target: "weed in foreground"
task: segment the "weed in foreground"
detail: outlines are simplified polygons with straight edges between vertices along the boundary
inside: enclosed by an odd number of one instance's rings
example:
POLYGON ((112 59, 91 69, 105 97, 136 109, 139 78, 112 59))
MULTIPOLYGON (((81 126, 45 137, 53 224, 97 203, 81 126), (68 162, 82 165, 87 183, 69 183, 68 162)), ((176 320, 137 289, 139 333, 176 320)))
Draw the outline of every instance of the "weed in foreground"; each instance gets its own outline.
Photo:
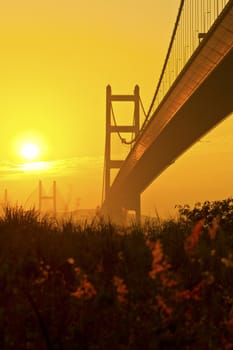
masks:
POLYGON ((225 202, 224 221, 219 220, 224 214, 220 211, 211 221, 207 218, 194 215, 191 210, 182 214, 180 220, 164 222, 157 225, 133 226, 125 228, 102 222, 84 226, 72 224, 55 225, 49 221, 39 219, 36 212, 26 212, 10 208, 0 220, 0 348, 8 350, 13 349, 31 349, 35 350, 52 349, 133 349, 233 349, 233 228, 231 218, 227 221, 228 214, 225 202))

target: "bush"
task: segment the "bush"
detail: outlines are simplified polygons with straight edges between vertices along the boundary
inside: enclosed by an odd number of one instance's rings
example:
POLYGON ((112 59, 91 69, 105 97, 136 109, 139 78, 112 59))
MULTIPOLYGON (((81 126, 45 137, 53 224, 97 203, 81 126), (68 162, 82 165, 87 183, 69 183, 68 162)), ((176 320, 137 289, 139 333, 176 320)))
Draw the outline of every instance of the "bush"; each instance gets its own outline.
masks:
POLYGON ((232 208, 229 200, 224 204, 217 204, 221 211, 216 213, 216 204, 200 205, 198 215, 187 208, 180 214, 186 217, 176 221, 171 220, 160 224, 148 223, 144 226, 117 227, 109 223, 98 222, 83 226, 67 222, 59 226, 45 219, 40 220, 36 212, 25 212, 21 209, 9 209, 0 220, 0 348, 7 350, 16 349, 51 350, 100 349, 154 349, 233 349, 233 234, 232 217, 228 213, 232 208), (224 221, 214 222, 207 218, 202 221, 204 213, 214 213, 223 220, 224 207, 224 221))
POLYGON ((215 218, 222 227, 223 228, 232 230, 233 224, 233 198, 229 198, 221 201, 212 201, 214 202, 206 201, 203 203, 197 202, 191 210, 190 205, 178 206, 177 205, 179 213, 181 217, 194 223, 202 219, 205 219, 206 223, 211 224, 215 218))

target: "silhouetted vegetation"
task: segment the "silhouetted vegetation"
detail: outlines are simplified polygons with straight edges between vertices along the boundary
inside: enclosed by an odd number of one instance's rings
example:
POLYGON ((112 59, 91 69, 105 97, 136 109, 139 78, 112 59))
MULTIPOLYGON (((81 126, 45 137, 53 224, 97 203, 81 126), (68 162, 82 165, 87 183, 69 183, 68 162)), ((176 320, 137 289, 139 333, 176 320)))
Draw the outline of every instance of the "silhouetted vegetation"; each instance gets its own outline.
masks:
POLYGON ((103 349, 121 350, 126 349, 138 350, 145 349, 233 349, 233 241, 232 198, 222 201, 195 205, 193 209, 187 206, 179 207, 180 219, 159 222, 152 220, 141 226, 120 227, 98 220, 89 225, 78 225, 69 221, 58 224, 48 219, 40 217, 35 210, 25 211, 21 208, 7 208, 0 220, 0 349, 37 350, 50 349, 54 350, 103 349))

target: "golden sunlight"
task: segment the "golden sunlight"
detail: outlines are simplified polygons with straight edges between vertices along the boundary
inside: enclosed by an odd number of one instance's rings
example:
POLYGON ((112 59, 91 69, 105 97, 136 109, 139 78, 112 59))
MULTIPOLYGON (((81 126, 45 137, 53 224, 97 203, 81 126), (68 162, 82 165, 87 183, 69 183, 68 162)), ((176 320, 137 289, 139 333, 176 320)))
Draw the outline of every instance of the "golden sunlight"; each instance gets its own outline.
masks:
POLYGON ((27 160, 33 160, 37 158, 40 152, 39 150, 39 146, 35 144, 31 143, 25 143, 27 144, 23 144, 20 150, 20 152, 23 158, 27 160))
POLYGON ((45 157, 48 150, 48 147, 43 137, 37 131, 33 130, 27 130, 19 135, 13 140, 12 145, 12 151, 19 161, 20 159, 26 162, 38 162, 44 160, 45 157))
POLYGON ((24 171, 29 172, 48 171, 51 167, 51 162, 28 162, 30 163, 25 163, 23 164, 21 169, 24 171))

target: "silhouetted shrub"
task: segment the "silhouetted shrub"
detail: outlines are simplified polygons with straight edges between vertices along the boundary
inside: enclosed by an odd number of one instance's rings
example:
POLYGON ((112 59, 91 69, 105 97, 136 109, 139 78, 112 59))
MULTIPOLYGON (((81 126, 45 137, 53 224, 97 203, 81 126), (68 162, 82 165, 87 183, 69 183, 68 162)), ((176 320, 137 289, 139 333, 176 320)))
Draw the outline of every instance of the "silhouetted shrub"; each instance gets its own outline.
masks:
POLYGON ((233 349, 233 246, 232 223, 232 200, 227 200, 220 204, 205 203, 196 207, 194 211, 186 207, 180 208, 180 213, 183 217, 177 221, 147 222, 145 226, 116 227, 110 223, 97 222, 83 226, 66 221, 61 225, 39 217, 35 211, 24 212, 22 208, 8 209, 0 220, 0 349, 8 350, 43 349, 61 350, 90 349, 130 349, 135 350, 140 349, 233 349))

